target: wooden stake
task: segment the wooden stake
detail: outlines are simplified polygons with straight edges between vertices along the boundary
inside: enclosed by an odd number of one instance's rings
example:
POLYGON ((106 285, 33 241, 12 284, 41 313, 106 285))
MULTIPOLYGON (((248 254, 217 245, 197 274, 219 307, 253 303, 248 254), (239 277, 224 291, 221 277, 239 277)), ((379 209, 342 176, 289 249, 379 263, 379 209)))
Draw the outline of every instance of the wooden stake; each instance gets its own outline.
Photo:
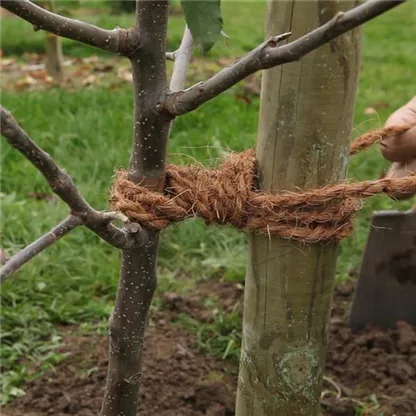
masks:
MULTIPOLYGON (((325 361, 329 317, 338 248, 336 244, 316 244, 308 246, 274 237, 251 235, 244 304, 243 340, 236 410, 236 416, 311 416, 319 414, 321 385, 325 361)), ((339 181, 345 178, 347 169, 349 136, 352 127, 360 60, 360 31, 356 29, 332 41, 294 63, 287 64, 267 71, 263 74, 257 153, 260 172, 260 187, 272 192, 310 188, 339 181)), ((278 1, 269 0, 267 7, 266 38, 290 31, 294 40, 329 20, 338 12, 353 7, 355 2, 286 0, 278 1)))

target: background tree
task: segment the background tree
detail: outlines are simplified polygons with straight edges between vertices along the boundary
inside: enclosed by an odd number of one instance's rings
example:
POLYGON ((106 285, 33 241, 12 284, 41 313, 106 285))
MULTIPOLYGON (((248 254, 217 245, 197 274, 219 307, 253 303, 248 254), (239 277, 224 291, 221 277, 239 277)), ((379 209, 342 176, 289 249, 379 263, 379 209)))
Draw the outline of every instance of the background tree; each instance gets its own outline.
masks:
MULTIPOLYGON (((351 29, 401 3, 400 1, 370 1, 344 14, 335 14, 336 6, 324 17, 328 22, 312 32, 284 45, 280 45, 290 34, 274 36, 239 60, 204 82, 183 90, 192 42, 187 29, 180 49, 174 54, 166 54, 165 46, 168 11, 168 1, 137 1, 135 27, 128 29, 106 30, 45 11, 27 0, 2 0, 2 6, 28 21, 38 28, 112 52, 121 54, 130 59, 133 74, 134 96, 134 138, 129 167, 129 180, 153 190, 162 191, 165 177, 166 146, 172 123, 175 117, 194 110, 254 72, 297 60, 303 56, 351 29), (166 78, 166 57, 175 59, 174 75, 169 89, 166 78)), ((134 415, 137 409, 142 345, 149 307, 156 284, 156 262, 158 242, 158 232, 145 230, 118 213, 96 211, 83 199, 67 174, 58 168, 51 158, 34 144, 6 110, 2 110, 2 133, 10 143, 31 161, 44 175, 54 192, 67 203, 71 211, 70 216, 50 232, 11 258, 1 270, 2 282, 29 259, 77 226, 84 225, 114 246, 122 250, 122 263, 117 298, 110 324, 110 358, 106 393, 102 410, 102 415, 134 415), (125 222, 123 229, 116 227, 112 222, 119 219, 125 222)), ((218 2, 183 2, 188 25, 196 43, 206 52, 220 35, 222 26, 218 2), (202 35, 193 25, 197 20, 210 23, 208 28, 202 35)), ((316 392, 320 381, 318 376, 313 381, 310 389, 316 392)), ((345 141, 348 132, 343 135, 345 141)))
MULTIPOLYGON (((62 47, 62 43, 59 37, 52 33, 46 33, 46 69, 48 74, 57 82, 62 81, 64 74, 63 68, 64 62, 63 52, 62 47)), ((41 3, 41 5, 52 12, 57 13, 55 0, 49 0, 41 3)))
MULTIPOLYGON (((64 66, 64 59, 61 39, 56 34, 49 32, 45 32, 45 46, 46 58, 45 65, 47 73, 54 81, 59 83, 63 80, 64 72, 63 68, 64 66)), ((40 6, 54 13, 57 13, 56 0, 39 0, 34 2, 40 6)))

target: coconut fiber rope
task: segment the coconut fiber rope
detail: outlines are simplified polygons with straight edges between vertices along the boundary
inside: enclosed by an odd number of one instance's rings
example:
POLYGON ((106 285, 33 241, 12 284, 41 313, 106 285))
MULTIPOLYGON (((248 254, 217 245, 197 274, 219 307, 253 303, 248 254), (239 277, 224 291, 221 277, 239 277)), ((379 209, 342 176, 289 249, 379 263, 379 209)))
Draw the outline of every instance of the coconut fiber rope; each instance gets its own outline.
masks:
MULTIPOLYGON (((256 188, 257 170, 254 148, 240 153, 230 153, 217 169, 208 169, 197 165, 183 166, 167 165, 164 192, 159 193, 129 181, 127 172, 122 170, 117 172, 110 194, 110 209, 122 212, 133 222, 151 230, 162 230, 173 223, 196 217, 201 218, 208 224, 232 225, 246 231, 269 235, 278 235, 284 238, 294 239, 304 243, 312 243, 322 241, 337 241, 349 235, 353 231, 352 220, 353 216, 362 206, 361 199, 384 193, 392 197, 399 192, 416 192, 416 174, 400 178, 385 178, 354 183, 344 183, 326 186, 302 192, 283 192, 279 194, 267 193, 256 188)), ((395 126, 377 130, 361 135, 351 145, 349 155, 353 155, 386 137, 397 137, 409 128, 395 126)))

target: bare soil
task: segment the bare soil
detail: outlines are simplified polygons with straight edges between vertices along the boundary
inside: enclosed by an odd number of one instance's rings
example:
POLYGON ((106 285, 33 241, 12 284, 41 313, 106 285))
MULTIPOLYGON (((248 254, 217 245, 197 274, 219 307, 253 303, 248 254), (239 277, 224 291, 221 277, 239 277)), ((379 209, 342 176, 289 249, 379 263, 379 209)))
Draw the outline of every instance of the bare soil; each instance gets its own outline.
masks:
MULTIPOLYGON (((238 370, 237 366, 203 354, 196 349, 195 337, 174 322, 179 313, 186 313, 201 321, 212 320, 211 312, 202 306, 204 297, 216 297, 226 310, 231 310, 238 301, 241 305, 242 285, 214 280, 198 286, 198 291, 185 296, 169 293, 163 295, 164 308, 152 315, 146 338, 139 414, 165 416, 233 416, 238 370)), ((396 330, 383 331, 373 328, 353 334, 347 325, 347 316, 353 285, 343 285, 336 291, 331 322, 331 330, 322 398, 322 409, 325 416, 351 416, 355 415, 386 416, 416 416, 416 328, 399 321, 396 330)), ((65 329, 65 345, 62 352, 71 353, 59 366, 42 377, 24 385, 27 394, 1 410, 4 416, 20 416, 69 415, 90 416, 98 414, 103 394, 107 363, 107 338, 94 335, 78 336, 76 327, 65 329)))

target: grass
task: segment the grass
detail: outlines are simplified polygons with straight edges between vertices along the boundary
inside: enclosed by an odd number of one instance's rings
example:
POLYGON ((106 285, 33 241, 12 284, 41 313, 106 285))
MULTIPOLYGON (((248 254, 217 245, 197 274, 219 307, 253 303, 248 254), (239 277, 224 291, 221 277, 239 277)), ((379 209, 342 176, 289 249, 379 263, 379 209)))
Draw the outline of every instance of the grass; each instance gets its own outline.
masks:
MULTIPOLYGON (((60 341, 58 325, 81 324, 85 330, 104 331, 116 292, 119 254, 86 230, 77 229, 35 259, 2 287, 2 331, 1 348, 3 371, 2 377, 3 403, 22 393, 21 386, 23 381, 37 374, 28 370, 33 362, 39 372, 63 359, 53 351, 60 341)), ((14 94, 3 91, 2 104, 11 110, 30 135, 44 148, 71 174, 83 193, 96 208, 105 208, 107 191, 115 168, 126 166, 131 143, 132 97, 130 87, 121 87, 111 93, 98 85, 70 93, 56 88, 45 91, 14 94)), ((355 120, 356 134, 380 125, 394 109, 400 106, 415 93, 408 88, 414 79, 414 37, 404 22, 416 19, 416 3, 410 2, 368 24, 365 31, 362 69, 355 120), (364 110, 369 107, 377 108, 377 115, 365 115, 364 110)), ((232 229, 207 227, 200 221, 189 221, 164 231, 161 245, 159 265, 159 293, 168 290, 182 292, 194 287, 197 280, 206 279, 221 273, 226 280, 242 280, 244 275, 246 242, 244 236, 232 229)), ((176 163, 202 162, 209 165, 220 156, 224 149, 241 150, 255 144, 258 114, 258 99, 254 98, 251 105, 238 101, 233 89, 195 112, 177 120, 169 146, 169 161, 176 163)), ((2 175, 1 205, 2 247, 13 253, 38 237, 66 215, 67 208, 58 201, 38 200, 29 194, 49 191, 41 175, 16 152, 3 143, 1 155, 2 175)), ((230 48, 220 41, 206 60, 206 66, 219 57, 241 55, 263 40, 263 3, 245 3, 224 2, 225 31, 232 37, 230 48)), ((206 352, 225 358, 238 359, 240 336, 240 323, 237 314, 226 315, 219 309, 213 323, 201 325, 187 316, 181 316, 179 323, 198 333, 199 346, 206 352)), ((343 280, 359 265, 373 210, 408 206, 381 197, 369 200, 358 218, 354 235, 342 243, 336 279, 343 280)), ((40 32, 34 33, 29 25, 17 19, 4 18, 1 27, 3 54, 18 56, 24 51, 42 52, 44 35, 40 32)), ((375 178, 387 165, 376 150, 370 150, 351 160, 349 176, 358 180, 375 178)), ((132 15, 86 15, 84 19, 107 28, 132 25, 132 15)), ((183 17, 174 15, 169 22, 169 47, 172 51, 179 43, 183 27, 183 17)), ((86 56, 93 52, 90 48, 65 40, 64 49, 67 55, 86 56)), ((105 3, 83 2, 83 10, 91 6, 105 3)), ((62 5, 70 8, 71 1, 62 5)), ((156 298, 154 308, 161 302, 156 298)), ((69 10, 76 15, 76 9, 69 10)))

